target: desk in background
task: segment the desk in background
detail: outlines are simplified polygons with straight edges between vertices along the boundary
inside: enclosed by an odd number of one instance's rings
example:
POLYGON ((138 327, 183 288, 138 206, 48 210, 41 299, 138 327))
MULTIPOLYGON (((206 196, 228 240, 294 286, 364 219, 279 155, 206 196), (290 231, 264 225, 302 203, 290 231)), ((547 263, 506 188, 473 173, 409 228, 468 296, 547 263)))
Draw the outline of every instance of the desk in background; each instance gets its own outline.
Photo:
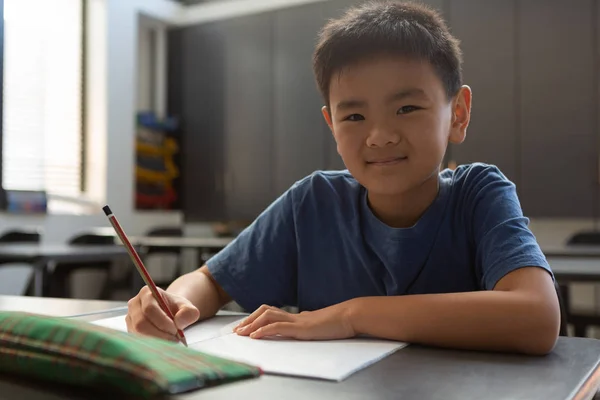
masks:
POLYGON ((548 257, 573 258, 600 258, 600 246, 586 245, 560 245, 558 246, 542 246, 541 248, 543 253, 548 257))
MULTIPOLYGON (((202 254, 206 252, 219 252, 236 238, 230 237, 175 237, 139 236, 128 237, 132 245, 138 247, 141 256, 146 257, 147 249, 151 247, 158 248, 196 249, 197 253, 197 257, 195 263, 199 268, 204 261, 202 254)), ((137 293, 140 288, 144 286, 144 282, 139 274, 133 275, 132 289, 133 293, 137 293)), ((115 239, 120 243, 119 238, 115 239)))
POLYGON ((147 236, 133 236, 128 238, 133 245, 152 247, 179 247, 183 248, 210 249, 220 249, 225 247, 236 238, 230 237, 169 237, 147 236))
MULTIPOLYGON (((446 400, 480 398, 490 399, 571 400, 592 399, 600 383, 600 341, 592 339, 561 337, 553 353, 544 357, 536 357, 480 352, 447 350, 411 345, 339 383, 268 375, 252 380, 236 382, 172 397, 170 399, 201 400, 215 400, 239 398, 256 399, 282 399, 292 400, 309 398, 315 400, 338 398, 349 399, 435 399, 442 398, 446 400)), ((0 376, 0 399, 38 399, 45 400, 90 398, 90 394, 82 391, 48 384, 34 384, 0 376)), ((44 308, 48 313, 61 314, 70 309, 89 309, 97 304, 89 301, 69 300, 48 303, 46 299, 37 299, 39 308, 44 308)), ((106 315, 93 315, 92 319, 102 318, 106 315)))
POLYGON ((126 312, 127 306, 126 302, 114 301, 92 300, 79 300, 56 298, 44 298, 24 296, 10 296, 0 295, 0 311, 17 311, 42 314, 51 316, 64 317, 80 316, 84 317, 95 315, 99 315, 90 320, 107 317, 105 313, 122 313, 126 312), (97 314, 102 312, 104 314, 97 314))
POLYGON ((2 267, 1 263, 18 262, 22 262, 30 264, 34 267, 34 296, 43 296, 43 290, 46 273, 48 269, 59 264, 73 264, 91 262, 96 262, 113 261, 119 258, 128 257, 127 253, 124 247, 119 245, 110 246, 104 245, 74 245, 64 244, 58 245, 36 244, 0 244, 0 268, 2 267))
POLYGON ((600 281, 600 246, 592 246, 574 245, 568 246, 543 247, 542 250, 546 257, 557 280, 564 284, 573 281, 600 281))

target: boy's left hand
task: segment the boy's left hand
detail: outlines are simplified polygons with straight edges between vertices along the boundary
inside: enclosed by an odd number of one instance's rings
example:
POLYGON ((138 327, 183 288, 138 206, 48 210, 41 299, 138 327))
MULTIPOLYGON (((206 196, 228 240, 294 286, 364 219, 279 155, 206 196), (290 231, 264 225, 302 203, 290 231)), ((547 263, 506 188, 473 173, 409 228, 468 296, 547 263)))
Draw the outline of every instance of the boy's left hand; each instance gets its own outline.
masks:
POLYGON ((278 308, 265 305, 260 307, 233 330, 240 336, 249 336, 254 339, 258 339, 269 336, 281 336, 303 340, 320 340, 341 339, 356 336, 349 319, 348 306, 343 303, 320 310, 292 314, 278 308))

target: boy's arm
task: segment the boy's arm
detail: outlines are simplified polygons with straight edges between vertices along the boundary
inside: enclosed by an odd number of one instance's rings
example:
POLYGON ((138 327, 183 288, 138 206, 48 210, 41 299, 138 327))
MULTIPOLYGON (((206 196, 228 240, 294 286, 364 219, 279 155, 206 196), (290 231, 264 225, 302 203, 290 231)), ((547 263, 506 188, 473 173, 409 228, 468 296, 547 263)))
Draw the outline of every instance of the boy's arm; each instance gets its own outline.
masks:
POLYGON ((244 309, 255 309, 262 303, 267 302, 275 305, 294 304, 296 296, 296 246, 293 199, 293 189, 297 189, 301 184, 296 184, 283 194, 261 213, 250 226, 245 229, 228 245, 198 270, 184 275, 175 280, 162 295, 175 317, 175 324, 160 307, 147 287, 142 288, 138 294, 129 301, 126 319, 128 331, 164 338, 168 340, 176 340, 176 326, 183 329, 196 321, 212 317, 220 308, 233 299, 244 309))
POLYGON ((266 306, 260 308, 238 327, 237 333, 255 338, 277 335, 306 339, 333 339, 350 337, 360 334, 428 345, 466 349, 515 352, 540 355, 548 353, 554 346, 559 332, 560 320, 558 300, 550 274, 541 268, 533 267, 518 269, 508 274, 498 282, 494 290, 460 293, 370 297, 357 298, 317 311, 292 314, 266 306))
POLYGON ((186 274, 178 278, 167 288, 167 292, 181 296, 187 299, 199 310, 200 320, 212 317, 226 304, 231 301, 230 297, 216 282, 209 272, 207 267, 204 266, 197 270, 186 274))
POLYGON ((446 347, 480 350, 492 350, 536 354, 545 354, 551 351, 557 339, 560 325, 560 315, 557 295, 550 274, 541 268, 532 267, 515 270, 499 281, 494 290, 473 292, 356 299, 348 302, 349 318, 354 332, 417 343, 446 347))

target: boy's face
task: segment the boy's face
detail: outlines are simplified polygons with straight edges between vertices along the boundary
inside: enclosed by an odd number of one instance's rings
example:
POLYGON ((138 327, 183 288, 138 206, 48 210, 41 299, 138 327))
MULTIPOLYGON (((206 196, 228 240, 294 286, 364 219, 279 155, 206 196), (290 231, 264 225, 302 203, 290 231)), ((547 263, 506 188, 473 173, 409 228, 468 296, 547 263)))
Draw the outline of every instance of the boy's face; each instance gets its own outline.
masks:
POLYGON ((394 195, 405 193, 437 176, 448 142, 459 143, 464 140, 469 119, 471 96, 470 89, 464 86, 456 97, 449 101, 440 79, 428 62, 394 57, 379 57, 345 68, 340 74, 333 75, 330 85, 330 108, 323 107, 323 113, 337 143, 337 149, 350 173, 373 194, 394 195))

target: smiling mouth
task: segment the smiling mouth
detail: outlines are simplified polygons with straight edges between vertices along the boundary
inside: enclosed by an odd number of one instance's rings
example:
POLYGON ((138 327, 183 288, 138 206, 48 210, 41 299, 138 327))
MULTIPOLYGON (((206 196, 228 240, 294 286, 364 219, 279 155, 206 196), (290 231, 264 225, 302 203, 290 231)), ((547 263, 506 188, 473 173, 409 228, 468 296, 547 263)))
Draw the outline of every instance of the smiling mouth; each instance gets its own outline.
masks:
POLYGON ((384 159, 379 160, 367 161, 367 164, 377 166, 390 166, 395 165, 407 160, 406 156, 402 157, 392 157, 384 159))

